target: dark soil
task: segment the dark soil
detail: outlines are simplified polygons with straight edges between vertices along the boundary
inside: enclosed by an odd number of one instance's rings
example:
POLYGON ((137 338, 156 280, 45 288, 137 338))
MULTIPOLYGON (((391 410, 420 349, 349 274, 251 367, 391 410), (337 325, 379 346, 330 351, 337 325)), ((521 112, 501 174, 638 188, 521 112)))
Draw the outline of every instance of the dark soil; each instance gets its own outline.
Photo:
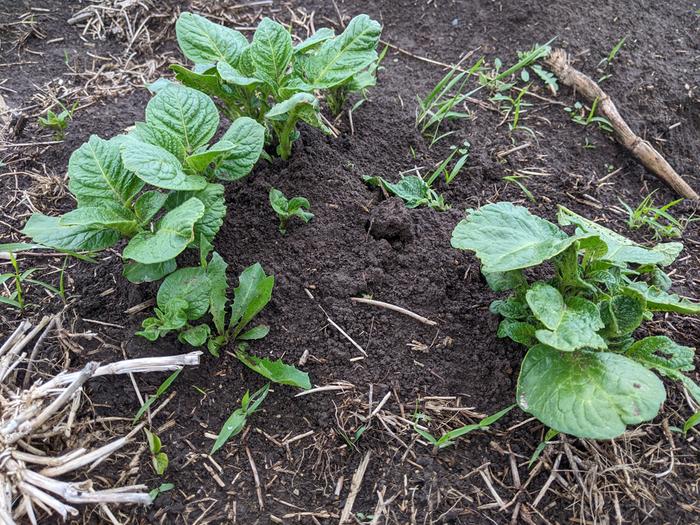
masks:
MULTIPOLYGON (((272 516, 299 523, 337 523, 354 472, 367 450, 373 453, 353 512, 371 514, 384 487, 386 499, 398 495, 390 507, 390 523, 506 523, 512 514, 487 505, 494 500, 477 469, 487 464, 496 491, 508 503, 515 495, 508 451, 517 454, 521 479, 528 479, 527 462, 546 430, 535 421, 507 430, 528 417, 516 408, 490 431, 471 434, 436 455, 407 431, 399 437, 411 446, 410 452, 375 419, 353 448, 340 435, 356 433, 371 397, 374 406, 391 391, 385 411, 411 419, 417 400, 430 396, 457 396, 463 406, 487 415, 513 403, 516 378, 525 349, 495 336, 498 319, 487 311, 492 295, 481 277, 476 259, 449 247, 450 233, 467 208, 498 200, 514 200, 551 219, 558 203, 624 232, 624 216, 614 210, 620 199, 636 204, 653 189, 660 203, 675 197, 603 132, 574 124, 560 106, 533 98, 523 123, 534 131, 510 133, 500 114, 474 105, 474 119, 459 125, 453 143, 469 140, 473 147, 467 167, 443 193, 452 210, 409 209, 363 184, 363 175, 380 175, 390 180, 415 166, 431 167, 448 153, 448 139, 432 149, 414 127, 415 95, 427 93, 446 71, 439 67, 391 50, 369 101, 353 113, 354 135, 345 114, 337 124, 343 135, 336 139, 304 127, 289 162, 261 162, 249 178, 227 187, 228 214, 214 246, 229 264, 229 281, 256 260, 277 279, 272 300, 259 319, 272 327, 269 337, 250 346, 253 353, 297 363, 305 350, 310 353, 304 368, 318 386, 340 381, 351 383, 347 389, 296 397, 293 388, 275 387, 246 431, 213 457, 221 472, 206 458, 212 439, 247 389, 259 389, 265 382, 226 352, 218 359, 205 354, 200 367, 183 371, 173 388, 176 396, 154 422, 155 427, 174 421, 160 436, 171 462, 163 481, 152 473, 147 453, 141 455, 137 482, 153 487, 166 480, 177 486, 147 509, 118 509, 138 523, 210 523, 269 523, 272 516), (269 186, 309 198, 315 218, 307 225, 293 221, 283 237, 268 202, 269 186), (395 313, 349 301, 361 295, 399 305, 438 322, 436 329, 395 313), (531 203, 517 186, 502 179, 523 170, 542 173, 521 180, 537 200, 531 203), (260 507, 246 449, 250 451, 261 479, 264 510, 260 507), (326 315, 341 327, 369 354, 364 358, 328 321, 326 315), (525 142, 531 145, 504 157, 497 154, 525 142), (279 443, 310 431, 314 433, 283 447, 279 443), (333 492, 341 475, 345 480, 339 498, 333 492), (582 148, 587 139, 595 149, 582 148)), ((383 39, 414 54, 454 64, 468 50, 476 50, 469 63, 483 55, 510 65, 521 51, 552 38, 576 57, 575 66, 597 78, 596 65, 624 35, 627 39, 603 84, 633 128, 658 148, 696 190, 700 188, 700 18, 689 3, 622 0, 593 7, 573 0, 510 3, 481 1, 337 3, 342 14, 366 12, 384 24, 383 39)), ((154 297, 157 285, 133 286, 121 277, 121 263, 114 253, 96 265, 74 264, 69 271, 77 332, 98 331, 103 342, 86 341, 84 353, 71 355, 74 368, 93 358, 105 361, 128 358, 190 351, 171 337, 152 344, 133 335, 148 311, 129 316, 124 310, 154 297), (83 318, 119 325, 124 329, 88 323, 83 318)), ((79 28, 64 24, 82 3, 0 1, 0 10, 12 19, 32 6, 51 10, 37 14, 46 39, 30 38, 23 50, 2 49, 2 62, 35 61, 39 63, 0 68, 14 94, 0 90, 11 107, 25 106, 37 87, 58 76, 72 82, 63 60, 64 49, 77 55, 119 53, 125 44, 116 36, 101 42, 83 41, 79 28), (64 42, 46 45, 45 41, 58 37, 64 42), (45 52, 38 60, 28 50, 45 52)), ((76 114, 64 143, 29 152, 8 166, 21 173, 17 188, 37 190, 27 172, 44 165, 61 179, 70 153, 93 133, 109 138, 141 118, 148 94, 139 89, 124 96, 104 99, 76 114)), ((618 490, 623 522, 686 523, 700 521, 694 451, 680 436, 669 436, 677 450, 675 471, 655 487, 656 507, 629 486, 618 490)), ((93 380, 88 393, 97 416, 132 416, 139 406, 129 378, 93 380)), ((581 511, 557 484, 530 515, 533 522, 569 523, 583 516, 581 511)), ((698 284, 699 227, 692 222, 685 231, 686 255, 675 266, 680 292, 692 295, 698 284)), ((651 333, 670 332, 679 343, 693 345, 700 336, 700 326, 692 320, 673 317, 650 324, 651 333)), ((678 426, 690 414, 679 390, 669 383, 669 407, 658 420, 678 426)), ((28 212, 15 202, 4 213, 0 230, 14 240, 28 212)), ((32 199, 36 208, 57 212, 73 206, 55 187, 32 199)), ((338 20, 332 2, 299 1, 291 4, 316 11, 316 28, 338 20)), ((550 474, 545 469, 518 498, 531 504, 550 474)), ((604 507, 582 513, 589 520, 616 520, 616 510, 609 499, 604 507)), ((532 91, 572 106, 577 96, 565 87, 556 97, 534 82, 532 91)), ((16 142, 50 140, 50 135, 31 122, 16 142)), ((641 427, 649 442, 668 446, 660 424, 641 427)), ((137 377, 141 393, 152 393, 167 375, 137 377)), ((106 482, 119 478, 124 461, 100 467, 106 482)), ((19 318, 6 309, 0 333, 6 335, 19 318)), ((16 178, 3 176, 0 180, 8 195, 13 194, 16 178)), ((446 413, 434 413, 436 423, 458 426, 446 413)), ((676 207, 679 216, 690 216, 695 206, 686 202, 676 207)), ((649 231, 630 232, 630 236, 650 242, 649 231)), ((649 463, 649 471, 664 471, 667 465, 649 463)), ((171 52, 170 42, 153 50, 171 52)), ((564 457, 561 469, 572 468, 564 457)), ((288 16, 276 5, 278 17, 288 16)))

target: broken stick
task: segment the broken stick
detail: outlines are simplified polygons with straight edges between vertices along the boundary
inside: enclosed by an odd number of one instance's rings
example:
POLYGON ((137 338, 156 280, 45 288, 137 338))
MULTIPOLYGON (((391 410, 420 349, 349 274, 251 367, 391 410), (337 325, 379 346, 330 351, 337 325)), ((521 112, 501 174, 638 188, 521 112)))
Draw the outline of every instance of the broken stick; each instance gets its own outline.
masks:
POLYGON ((620 143, 634 155, 646 168, 672 188, 683 197, 694 200, 700 199, 699 195, 689 186, 652 145, 634 133, 621 116, 611 99, 591 78, 569 65, 567 53, 561 49, 554 49, 545 60, 562 83, 576 89, 592 102, 598 99, 598 107, 601 114, 610 121, 620 143))

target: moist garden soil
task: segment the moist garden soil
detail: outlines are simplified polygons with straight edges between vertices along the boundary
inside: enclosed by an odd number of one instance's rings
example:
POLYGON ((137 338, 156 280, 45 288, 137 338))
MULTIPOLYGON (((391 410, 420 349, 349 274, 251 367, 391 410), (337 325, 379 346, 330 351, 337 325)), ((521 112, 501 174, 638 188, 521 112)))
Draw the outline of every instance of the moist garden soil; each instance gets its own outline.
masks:
MULTIPOLYGON (((690 416, 681 391, 669 383, 668 407, 655 422, 635 432, 676 452, 674 469, 651 486, 656 504, 641 496, 634 485, 617 487, 619 510, 610 498, 599 508, 581 508, 557 482, 533 510, 530 506, 551 473, 544 467, 520 493, 512 473, 511 456, 523 482, 529 478, 527 462, 547 430, 516 408, 487 432, 474 432, 436 454, 412 432, 372 419, 356 443, 351 440, 367 415, 390 392, 382 411, 410 422, 416 409, 434 416, 430 427, 448 429, 473 421, 462 406, 487 415, 512 404, 524 348, 495 336, 498 320, 487 308, 496 296, 487 288, 474 257, 450 248, 450 234, 467 209, 498 200, 512 200, 553 221, 558 203, 642 241, 653 241, 648 231, 628 232, 618 199, 635 204, 654 189, 659 203, 675 197, 603 132, 574 123, 562 109, 579 99, 566 87, 555 96, 535 81, 530 89, 547 100, 531 97, 522 123, 533 131, 509 131, 501 113, 477 104, 469 106, 474 116, 452 127, 457 133, 432 148, 415 128, 416 95, 426 94, 445 72, 444 68, 390 48, 368 101, 336 122, 338 139, 303 126, 290 161, 260 162, 250 177, 225 187, 228 213, 214 246, 229 264, 229 282, 254 261, 276 277, 273 298, 259 319, 271 327, 270 336, 251 345, 250 352, 296 364, 307 353, 304 366, 315 386, 342 384, 345 388, 298 397, 291 387, 275 386, 245 431, 208 460, 212 439, 247 390, 259 389, 265 381, 237 361, 228 347, 219 359, 204 353, 201 366, 184 370, 170 391, 176 394, 153 422, 171 462, 163 478, 153 475, 147 450, 100 465, 97 472, 106 487, 130 467, 137 467, 127 482, 176 485, 147 508, 113 508, 136 523, 269 523, 276 518, 288 523, 337 523, 359 461, 370 451, 369 464, 352 511, 360 521, 375 510, 379 490, 390 503, 386 523, 508 523, 516 505, 500 512, 485 478, 506 503, 517 495, 525 510, 516 519, 542 523, 607 522, 689 523, 698 521, 697 450, 679 435, 663 431, 690 416), (367 186, 361 177, 378 175, 395 182, 399 173, 421 166, 423 175, 464 139, 473 145, 467 166, 450 186, 438 185, 451 210, 407 209, 402 202, 367 186), (270 186, 309 198, 315 218, 307 225, 292 220, 284 236, 267 200, 270 186), (384 309, 350 302, 361 295, 402 306, 438 323, 432 327, 384 309), (520 175, 535 201, 503 176, 520 175), (366 356, 333 326, 331 319, 362 347, 366 356), (261 509, 250 457, 260 478, 261 509)), ((383 23, 383 40, 413 54, 452 64, 473 50, 465 66, 482 56, 512 64, 520 52, 551 39, 573 55, 576 67, 598 79, 597 64, 624 35, 627 39, 603 84, 633 128, 658 148, 696 190, 700 188, 700 19, 691 3, 625 0, 587 5, 581 2, 408 1, 338 2, 338 12, 352 16, 364 12, 383 23)), ((71 333, 94 332, 98 337, 75 337, 83 349, 68 355, 72 369, 88 362, 190 352, 172 336, 152 343, 133 335, 151 309, 128 315, 125 311, 156 296, 157 284, 134 286, 122 278, 120 257, 108 251, 96 265, 72 262, 69 269, 71 333)), ((34 6, 46 38, 30 37, 22 51, 3 43, 2 62, 34 62, 0 68, 7 90, 0 93, 12 107, 22 108, 41 85, 56 77, 75 84, 64 61, 64 51, 84 65, 94 56, 120 55, 126 43, 115 34, 100 42, 80 36, 80 27, 65 24, 83 2, 1 2, 2 16, 10 20, 34 6)), ((63 143, 34 148, 8 167, 21 175, 0 178, 7 200, 19 190, 30 190, 35 208, 57 214, 73 206, 69 197, 57 198, 57 188, 38 187, 26 173, 43 166, 62 179, 70 153, 93 133, 109 138, 141 118, 149 93, 143 89, 104 99, 76 113, 63 143)), ((132 417, 140 405, 128 376, 91 381, 84 417, 132 417)), ((699 226, 691 222, 684 233, 685 253, 675 265, 679 294, 698 295, 699 226)), ((339 22, 334 3, 301 1, 262 6, 262 12, 288 21, 288 8, 315 11, 316 28, 339 22)), ((669 315, 648 324, 649 333, 672 335, 679 343, 695 346, 700 335, 697 321, 669 315)), ((14 240, 29 211, 14 203, 3 212, 2 235, 14 240)), ((31 122, 16 142, 48 141, 49 134, 31 122)), ((140 392, 152 393, 168 374, 137 377, 140 392)), ((8 335, 21 317, 5 309, 0 334, 8 335)), ((180 58, 172 40, 155 45, 154 52, 180 58)), ((180 1, 157 9, 169 15, 189 5, 180 1)), ((681 217, 694 213, 694 204, 684 203, 675 208, 681 217)), ((651 471, 663 471, 669 465, 640 460, 651 471)), ((80 519, 101 523, 104 518, 95 510, 80 519)), ((128 431, 128 423, 114 422, 115 431, 128 431)), ((559 468, 570 473, 572 467, 564 456, 559 468)), ((45 307, 56 312, 62 306, 56 299, 45 307)), ((196 263, 185 255, 181 265, 196 263)), ((236 4, 220 2, 223 11, 236 4)))

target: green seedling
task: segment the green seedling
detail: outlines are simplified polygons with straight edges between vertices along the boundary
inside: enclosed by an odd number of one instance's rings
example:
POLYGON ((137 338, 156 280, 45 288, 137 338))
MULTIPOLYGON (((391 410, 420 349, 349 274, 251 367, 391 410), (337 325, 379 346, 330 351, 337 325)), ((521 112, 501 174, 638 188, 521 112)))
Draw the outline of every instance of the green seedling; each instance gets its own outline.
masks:
POLYGON ((157 294, 155 315, 142 321, 142 330, 136 333, 153 342, 171 332, 177 333, 180 341, 195 347, 206 346, 212 355, 219 356, 221 348, 230 343, 237 345, 236 357, 244 364, 259 374, 274 382, 306 389, 311 387, 309 375, 279 360, 273 361, 267 358, 259 358, 247 352, 247 342, 264 338, 269 332, 269 327, 263 324, 248 329, 249 324, 271 300, 275 277, 267 276, 259 263, 249 266, 239 275, 239 286, 234 289, 233 301, 229 300, 228 284, 226 276, 227 264, 217 252, 211 253, 211 245, 204 238, 200 242, 200 266, 178 269, 163 280, 157 294), (199 323, 206 314, 210 315, 214 328, 207 323, 199 323))
POLYGON ((173 489, 175 485, 171 483, 164 483, 153 489, 149 493, 152 502, 161 494, 169 491, 173 489))
POLYGON ((167 454, 162 451, 162 444, 160 438, 156 435, 148 430, 144 429, 151 454, 152 465, 155 472, 161 477, 167 469, 169 462, 167 454))
POLYGON ((351 435, 347 433, 343 430, 339 428, 336 428, 336 431, 350 448, 357 451, 357 444, 367 429, 367 425, 362 425, 351 435))
POLYGON ((65 137, 65 133, 69 123, 72 119, 74 113, 79 103, 75 102, 70 109, 66 108, 61 102, 57 102, 61 109, 60 113, 56 113, 50 109, 47 112, 45 117, 39 117, 38 120, 40 126, 54 131, 54 136, 57 140, 61 140, 65 137))
POLYGON ((241 402, 241 407, 234 411, 223 425, 209 454, 213 454, 217 451, 230 439, 241 433, 245 427, 249 418, 258 410, 261 404, 267 396, 269 389, 269 383, 251 395, 248 390, 244 395, 241 402))
POLYGON ((563 109, 570 114, 572 120, 576 123, 585 127, 593 123, 597 124, 598 128, 606 132, 613 132, 613 127, 611 123, 607 118, 595 115, 599 101, 596 97, 589 111, 587 111, 583 104, 577 101, 572 109, 570 106, 563 109))
POLYGON ((636 340, 635 331, 657 311, 700 315, 700 303, 671 293, 672 280, 664 269, 673 263, 683 249, 682 243, 667 243, 648 248, 640 245, 563 207, 559 206, 558 221, 561 226, 574 227, 572 234, 512 203, 501 202, 470 211, 453 231, 452 247, 473 251, 481 262, 483 275, 494 292, 510 292, 507 297, 494 301, 489 309, 503 318, 498 329, 498 336, 508 338, 529 348, 521 367, 516 394, 516 401, 522 409, 557 431, 582 438, 613 439, 624 433, 626 426, 654 419, 666 397, 665 387, 655 372, 681 383, 696 401, 700 403, 700 387, 684 373, 694 370, 694 349, 677 344, 667 336, 649 336, 636 340), (553 268, 553 277, 532 282, 524 273, 525 269, 538 267, 545 262, 553 268))
POLYGON ((371 186, 380 187, 387 193, 398 197, 404 201, 407 208, 415 208, 424 205, 439 211, 447 211, 450 207, 445 202, 443 196, 434 191, 430 186, 423 178, 417 175, 411 175, 409 176, 402 176, 398 183, 391 183, 379 176, 363 176, 363 181, 371 186))
POLYGON ((187 248, 196 248, 200 237, 212 242, 221 225, 226 211, 223 186, 215 181, 237 180, 249 173, 261 154, 264 141, 264 127, 249 118, 243 117, 234 121, 218 142, 209 144, 219 125, 219 115, 213 102, 200 91, 172 84, 157 93, 146 106, 146 122, 137 123, 132 133, 107 140, 94 136, 71 155, 68 168, 69 189, 78 202, 77 208, 57 218, 37 213, 31 217, 22 231, 36 242, 63 251, 99 251, 112 247, 121 239, 129 240, 121 255, 126 262, 124 273, 129 280, 136 283, 159 280, 176 269, 175 258, 187 248))
POLYGON ((499 105, 499 110, 504 113, 504 120, 507 120, 512 114, 512 119, 509 123, 509 127, 510 131, 514 131, 520 129, 527 131, 534 136, 534 133, 529 127, 519 126, 521 112, 527 107, 532 105, 523 101, 523 97, 527 92, 529 85, 524 88, 520 89, 516 97, 514 98, 508 95, 501 93, 496 93, 491 99, 492 102, 497 102, 499 105), (507 109, 503 110, 503 105, 505 105, 507 109))
POLYGON ((531 202, 535 203, 536 199, 533 194, 521 180, 522 179, 527 179, 528 177, 524 175, 512 175, 508 176, 504 176, 503 180, 516 185, 526 196, 531 202))
POLYGON ((585 149, 595 149, 597 146, 593 143, 589 141, 588 137, 585 137, 583 147, 585 149))
POLYGON ((685 421, 682 431, 685 436, 691 429, 700 424, 700 411, 694 414, 685 421))
MULTIPOLYGON (((414 429, 419 435, 425 439, 433 446, 435 451, 454 445, 457 439, 475 430, 485 430, 504 416, 513 409, 516 405, 514 404, 490 416, 483 418, 479 423, 466 425, 442 434, 439 438, 434 437, 431 433, 418 427, 416 418, 414 416, 414 429)), ((425 419, 424 413, 422 418, 425 419)))
POLYGON ((552 73, 548 71, 543 68, 538 64, 534 64, 529 67, 544 83, 551 92, 555 95, 558 93, 559 88, 556 76, 552 73))
POLYGON ((682 199, 674 200, 661 207, 656 207, 653 201, 653 196, 654 192, 652 192, 640 202, 640 204, 634 209, 622 200, 618 199, 628 214, 628 219, 627 224, 630 229, 634 230, 646 227, 652 231, 655 239, 681 237, 687 223, 696 219, 689 219, 684 222, 674 217, 669 210, 684 200, 682 199))
POLYGON ((306 198, 302 197, 295 197, 289 200, 284 195, 281 191, 271 187, 269 194, 270 205, 276 213, 280 219, 279 230, 282 234, 286 233, 287 224, 290 219, 295 216, 301 219, 306 224, 315 216, 309 212, 310 204, 306 198))
POLYGON ((60 276, 60 289, 40 280, 32 278, 32 275, 38 271, 38 268, 32 268, 22 271, 14 253, 21 251, 27 251, 42 247, 38 245, 27 243, 8 243, 6 244, 0 244, 0 253, 6 254, 14 271, 0 274, 0 285, 4 285, 8 291, 8 295, 0 295, 0 304, 5 304, 17 308, 23 312, 28 305, 26 301, 26 297, 27 285, 33 285, 42 287, 65 300, 65 293, 63 287, 63 270, 60 276), (12 288, 8 287, 8 282, 12 282, 12 288))
POLYGON ((622 47, 626 40, 626 36, 618 41, 613 47, 607 57, 603 58, 598 64, 597 67, 599 68, 603 67, 603 69, 607 68, 612 62, 622 47))
POLYGON ((157 400, 159 398, 169 389, 172 384, 182 371, 182 368, 174 372, 161 384, 153 395, 149 396, 144 404, 139 409, 134 417, 133 422, 136 423, 157 400))
POLYGON ((528 462, 528 468, 531 468, 532 466, 537 460, 541 455, 544 450, 553 440, 559 433, 557 430, 549 429, 546 434, 542 442, 539 443, 528 462))
POLYGON ((440 175, 444 173, 444 176, 446 184, 450 184, 461 171, 468 160, 471 147, 471 145, 468 141, 464 141, 462 147, 450 146, 451 152, 440 164, 428 178, 426 182, 430 188, 440 175), (459 156, 452 167, 448 172, 448 166, 458 154, 459 156))
POLYGON ((288 29, 269 18, 264 18, 257 27, 251 42, 240 32, 212 22, 196 14, 183 12, 176 22, 176 33, 179 46, 183 54, 195 64, 192 70, 179 65, 172 66, 176 79, 182 83, 217 99, 224 114, 231 120, 241 117, 251 118, 264 127, 267 145, 276 147, 276 152, 283 160, 290 157, 293 143, 299 136, 298 123, 302 121, 327 133, 331 132, 321 119, 319 97, 325 95, 334 112, 338 112, 350 92, 363 92, 375 84, 379 57, 376 50, 381 32, 381 25, 366 15, 358 15, 350 21, 342 34, 336 36, 331 28, 322 28, 309 38, 295 46, 288 29))

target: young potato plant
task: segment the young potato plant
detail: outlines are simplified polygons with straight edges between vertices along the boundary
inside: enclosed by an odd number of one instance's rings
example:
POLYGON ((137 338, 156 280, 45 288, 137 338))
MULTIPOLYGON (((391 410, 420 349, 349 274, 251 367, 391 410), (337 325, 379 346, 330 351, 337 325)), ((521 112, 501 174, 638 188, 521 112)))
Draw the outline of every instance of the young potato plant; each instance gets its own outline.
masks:
POLYGON ((177 332, 179 341, 198 347, 205 345, 213 355, 218 356, 222 347, 229 343, 237 343, 236 356, 244 364, 264 377, 274 382, 307 389, 311 387, 308 375, 279 360, 273 361, 248 354, 246 345, 247 341, 262 339, 269 333, 269 326, 263 325, 247 328, 251 321, 270 301, 274 284, 274 276, 267 276, 259 263, 249 266, 239 275, 239 286, 234 289, 234 297, 229 308, 228 285, 226 276, 227 264, 219 254, 214 251, 209 258, 211 246, 206 239, 201 239, 200 266, 178 269, 163 280, 157 295, 157 306, 154 311, 155 315, 142 321, 142 330, 136 334, 153 341, 171 332, 177 332), (206 314, 210 315, 214 328, 202 320, 206 314))
POLYGON ((264 127, 246 116, 235 120, 219 141, 209 144, 219 125, 219 115, 211 98, 196 90, 173 84, 159 91, 147 104, 144 122, 137 122, 132 132, 107 140, 94 136, 71 155, 68 168, 69 189, 77 201, 77 208, 59 217, 51 217, 38 213, 31 216, 23 231, 37 243, 64 251, 99 251, 112 247, 122 239, 129 239, 122 253, 125 263, 124 274, 132 282, 155 281, 176 270, 175 258, 188 247, 195 247, 201 237, 211 242, 221 226, 226 211, 223 186, 215 181, 236 180, 248 174, 260 156, 264 142, 264 127))
MULTIPOLYGON (((437 193, 431 186, 435 179, 431 177, 428 182, 418 175, 402 176, 397 183, 390 183, 380 176, 363 176, 364 182, 371 186, 380 187, 387 193, 398 197, 403 200, 407 208, 415 208, 425 205, 437 211, 446 211, 451 208, 445 201, 443 195, 437 193)), ((434 173, 439 175, 438 170, 434 173)))
POLYGON ((529 213, 527 209, 503 201, 470 211, 453 231, 452 244, 455 248, 474 251, 482 264, 482 271, 490 287, 497 292, 510 291, 510 296, 491 303, 491 311, 503 317, 498 330, 499 337, 507 337, 529 348, 521 367, 516 393, 518 405, 554 430, 583 438, 611 439, 621 435, 627 426, 654 419, 667 395, 663 383, 653 371, 681 383, 696 401, 700 403, 700 387, 683 373, 693 371, 694 349, 677 344, 667 336, 654 335, 637 339, 634 332, 657 311, 700 315, 700 304, 669 292, 673 282, 663 269, 673 263, 683 247, 680 243, 664 243, 651 248, 644 247, 563 207, 559 208, 558 219, 560 226, 574 226, 574 233, 567 234, 555 225, 529 213), (553 277, 530 282, 523 270, 546 264, 553 268, 553 277))
POLYGON ((306 198, 302 197, 295 197, 291 199, 287 199, 281 191, 271 187, 269 194, 269 198, 271 206, 278 216, 280 220, 279 230, 284 235, 286 231, 287 224, 290 219, 295 216, 300 218, 304 223, 308 223, 314 216, 313 213, 309 212, 310 204, 306 198))
POLYGON ((177 79, 183 84, 201 91, 217 99, 224 114, 231 120, 246 116, 265 126, 267 143, 276 146, 276 153, 285 160, 291 153, 292 144, 298 136, 297 124, 300 120, 327 133, 328 129, 322 122, 317 93, 325 94, 334 112, 338 112, 349 92, 365 90, 376 83, 376 68, 379 58, 376 51, 382 27, 366 15, 360 15, 352 19, 342 34, 335 36, 332 29, 322 28, 309 38, 295 46, 287 28, 268 18, 264 18, 259 24, 250 43, 240 32, 212 22, 196 14, 185 12, 179 16, 176 26, 177 41, 183 54, 195 64, 192 71, 180 65, 171 66, 177 79))

